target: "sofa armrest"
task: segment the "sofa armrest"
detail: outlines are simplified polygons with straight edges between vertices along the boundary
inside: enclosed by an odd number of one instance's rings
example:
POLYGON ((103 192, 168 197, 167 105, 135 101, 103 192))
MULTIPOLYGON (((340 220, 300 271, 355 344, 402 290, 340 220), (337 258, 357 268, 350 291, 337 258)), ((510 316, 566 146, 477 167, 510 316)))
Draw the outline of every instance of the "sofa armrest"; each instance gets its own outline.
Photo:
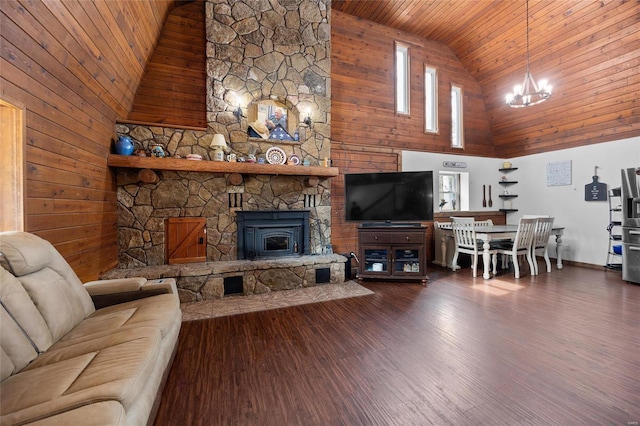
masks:
POLYGON ((92 299, 96 309, 117 304, 161 294, 177 294, 177 288, 175 278, 166 278, 151 280, 140 277, 138 278, 130 278, 103 280, 89 282, 84 284, 85 287, 92 299))
POLYGON ((90 296, 103 295, 126 292, 137 291, 141 289, 143 285, 147 282, 146 278, 138 277, 140 278, 129 278, 115 279, 91 281, 84 284, 84 285, 90 296))

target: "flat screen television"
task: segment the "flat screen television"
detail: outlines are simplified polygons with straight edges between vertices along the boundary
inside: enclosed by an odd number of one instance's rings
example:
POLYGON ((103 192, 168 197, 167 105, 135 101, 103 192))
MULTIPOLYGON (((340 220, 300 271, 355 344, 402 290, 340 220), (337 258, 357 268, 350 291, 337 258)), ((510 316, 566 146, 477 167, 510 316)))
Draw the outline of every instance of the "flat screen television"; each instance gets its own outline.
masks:
POLYGON ((390 172, 345 174, 345 209, 347 221, 376 222, 420 222, 433 220, 433 171, 418 171, 416 172, 390 172))

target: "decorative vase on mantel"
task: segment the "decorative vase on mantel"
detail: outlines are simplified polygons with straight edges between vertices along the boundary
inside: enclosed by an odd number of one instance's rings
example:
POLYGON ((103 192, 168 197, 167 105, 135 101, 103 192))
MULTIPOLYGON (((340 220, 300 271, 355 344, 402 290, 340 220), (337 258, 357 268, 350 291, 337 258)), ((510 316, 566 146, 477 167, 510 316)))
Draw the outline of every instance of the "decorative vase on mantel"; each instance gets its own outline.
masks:
POLYGON ((120 155, 131 155, 134 151, 135 147, 130 137, 125 135, 120 135, 115 143, 115 152, 120 155))

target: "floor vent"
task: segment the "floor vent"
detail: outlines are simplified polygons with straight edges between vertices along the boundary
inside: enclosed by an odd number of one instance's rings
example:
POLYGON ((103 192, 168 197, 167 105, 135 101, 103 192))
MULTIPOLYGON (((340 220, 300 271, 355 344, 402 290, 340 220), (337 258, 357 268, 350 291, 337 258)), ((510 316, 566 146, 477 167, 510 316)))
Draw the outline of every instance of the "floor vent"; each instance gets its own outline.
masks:
POLYGON ((233 276, 224 278, 223 282, 224 290, 224 295, 237 294, 243 294, 243 276, 233 276))
POLYGON ((330 268, 319 268, 315 270, 315 280, 316 284, 330 283, 331 279, 331 272, 330 268))

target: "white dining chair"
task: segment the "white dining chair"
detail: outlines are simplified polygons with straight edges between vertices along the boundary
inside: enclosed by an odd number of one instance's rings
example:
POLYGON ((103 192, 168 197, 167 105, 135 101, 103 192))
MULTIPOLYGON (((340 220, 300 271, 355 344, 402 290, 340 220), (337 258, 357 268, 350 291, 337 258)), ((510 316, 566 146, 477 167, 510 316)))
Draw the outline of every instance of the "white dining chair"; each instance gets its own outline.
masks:
MULTIPOLYGON (((483 242, 478 240, 475 231, 475 219, 472 217, 451 217, 452 223, 452 228, 454 239, 455 251, 452 262, 453 268, 458 269, 457 261, 460 253, 469 254, 472 258, 472 263, 473 277, 477 277, 477 269, 479 254, 483 252, 483 242)), ((492 257, 493 274, 496 275, 497 255, 497 250, 490 248, 489 252, 492 257)))
POLYGON ((531 252, 534 269, 533 274, 538 276, 539 270, 536 256, 539 254, 544 257, 545 263, 546 261, 547 272, 551 272, 551 264, 548 253, 548 243, 553 226, 554 221, 554 217, 538 217, 536 223, 534 238, 531 247, 531 252))
POLYGON ((538 219, 532 218, 521 218, 518 227, 515 237, 513 241, 508 243, 504 242, 497 248, 497 253, 511 256, 512 262, 514 266, 515 278, 520 278, 519 256, 522 255, 526 257, 529 264, 531 273, 533 274, 534 268, 531 252, 531 247, 535 233, 536 224, 538 219))

